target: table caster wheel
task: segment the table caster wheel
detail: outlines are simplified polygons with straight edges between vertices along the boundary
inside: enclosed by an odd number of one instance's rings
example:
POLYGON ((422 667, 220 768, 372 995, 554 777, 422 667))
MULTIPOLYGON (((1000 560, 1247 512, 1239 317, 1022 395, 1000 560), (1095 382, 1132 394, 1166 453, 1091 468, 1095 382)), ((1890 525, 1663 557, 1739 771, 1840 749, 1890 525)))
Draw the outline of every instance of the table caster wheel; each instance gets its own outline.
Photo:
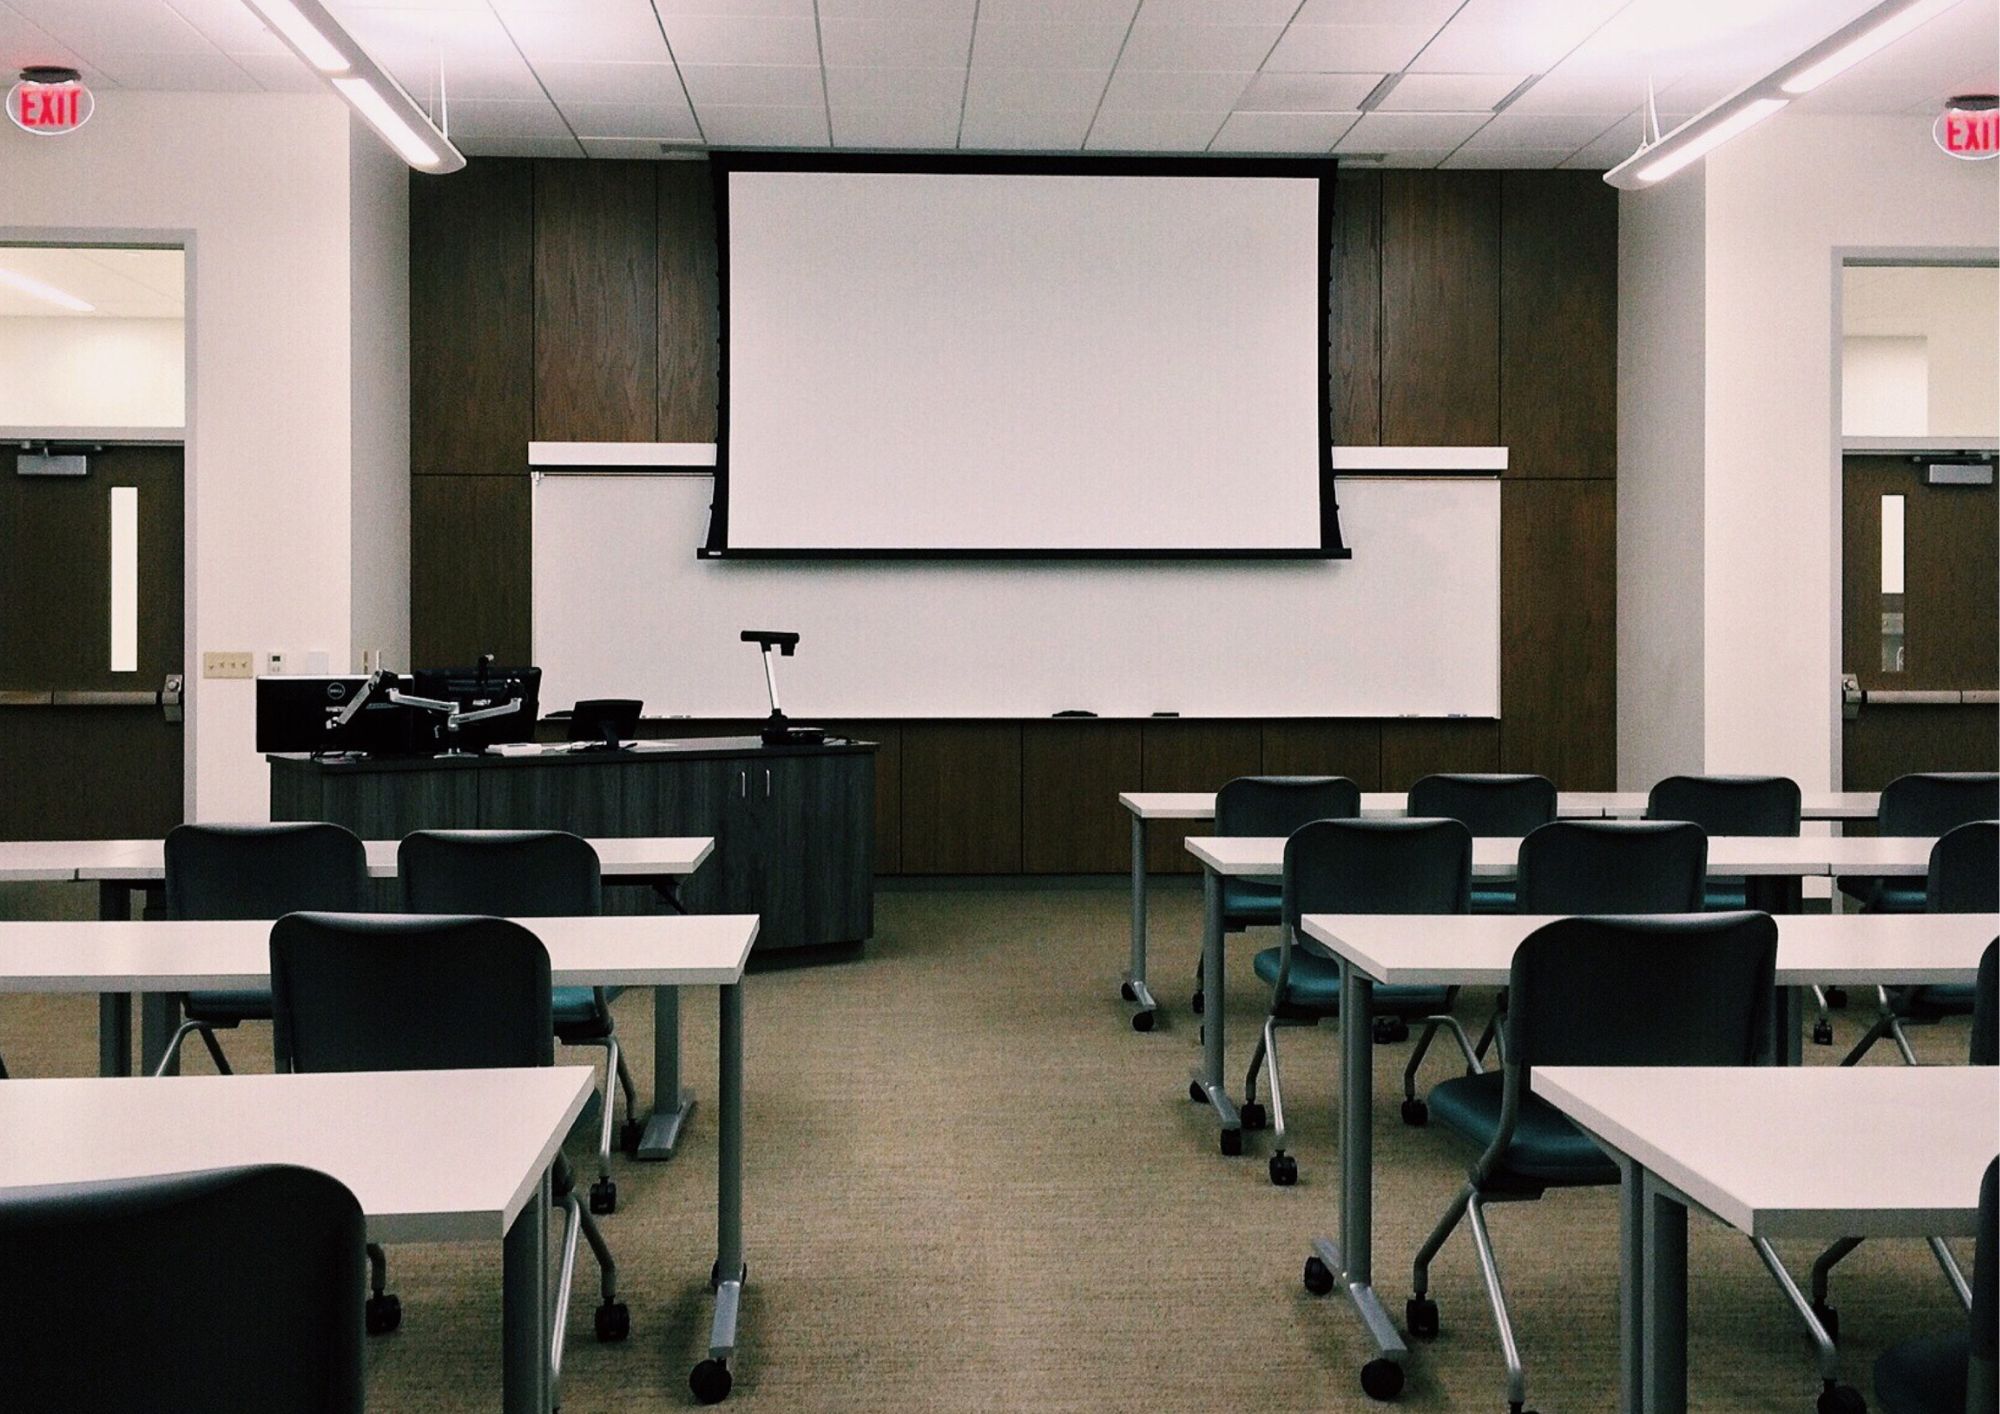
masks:
POLYGON ((393 1292, 370 1296, 365 1303, 365 1329, 369 1335, 389 1334, 399 1328, 401 1319, 400 1300, 393 1292))
POLYGON ((1141 1011, 1134 1014, 1131 1019, 1132 1029, 1137 1032, 1149 1032, 1154 1028, 1155 1020, 1155 1014, 1150 1011, 1141 1011))
POLYGON ((622 1123, 619 1133, 619 1149, 628 1156, 636 1155, 644 1134, 645 1126, 643 1122, 636 1119, 627 1119, 622 1123))
POLYGON ((1815 1021, 1811 1034, 1813 1043, 1822 1046, 1830 1046, 1833 1041, 1833 1032, 1829 1021, 1822 1019, 1815 1021))
POLYGON ((1834 1009, 1844 1009, 1848 1004, 1848 994, 1845 988, 1834 986, 1825 988, 1825 996, 1828 1007, 1834 1009))
POLYGON ((1208 1100, 1206 1093, 1199 1081, 1189 1081, 1188 1092, 1190 1100, 1196 1103, 1204 1103, 1208 1100))
POLYGON ((1372 1031, 1374 1042, 1378 1044, 1394 1044, 1407 1040, 1410 1034, 1406 1018, 1398 1016, 1380 1016, 1374 1018, 1372 1031))
POLYGON ((1428 1122, 1428 1106, 1425 1100, 1417 1098, 1407 1098, 1401 1104, 1401 1116, 1404 1123, 1411 1127, 1425 1127, 1428 1122))
POLYGON ((1304 1267, 1303 1282, 1305 1289, 1311 1294, 1317 1296, 1326 1296, 1332 1292, 1334 1285, 1333 1274, 1322 1259, 1315 1255, 1307 1259, 1304 1267))
POLYGON ((1243 1149, 1243 1131, 1239 1128, 1225 1128, 1220 1133, 1220 1150, 1223 1155, 1233 1157, 1242 1155, 1243 1149))
POLYGON ((733 1380, 725 1362, 709 1359, 697 1364, 689 1374, 689 1387, 697 1401, 703 1404, 719 1403, 728 1396, 733 1380))
POLYGON ((1816 1300, 1811 1306, 1811 1310, 1820 1323, 1829 1339, 1837 1344, 1839 1340, 1839 1314, 1837 1309, 1816 1300))
POLYGON ((1435 1302, 1427 1297, 1411 1297, 1406 1304, 1406 1328, 1411 1338, 1434 1339, 1440 1331, 1439 1311, 1435 1302))
POLYGON ((615 1181, 609 1178, 600 1178, 592 1184, 589 1194, 589 1211, 595 1215, 607 1215, 615 1213, 617 1208, 617 1191, 615 1181))
POLYGON ((1820 1392, 1817 1403, 1817 1414, 1866 1414, 1867 1406, 1859 1392, 1851 1386, 1829 1383, 1820 1392))
POLYGON ((1278 1153, 1271 1156, 1268 1163, 1270 1180, 1273 1185, 1282 1187, 1295 1185, 1299 1176, 1295 1159, 1288 1154, 1278 1153))
POLYGON ((1249 1101, 1242 1105, 1239 1112, 1242 1128, 1246 1130, 1255 1131, 1264 1129, 1268 1123, 1268 1113, 1261 1103, 1249 1101))
POLYGON ((604 1302, 595 1309, 595 1338, 602 1343, 611 1343, 625 1340, 629 1336, 630 1328, 629 1309, 625 1302, 604 1302))
POLYGON ((1389 1359, 1377 1358, 1366 1363, 1361 1370, 1361 1383, 1364 1393, 1376 1400, 1390 1400, 1402 1391, 1405 1379, 1402 1367, 1389 1359))
POLYGON ((1198 1015, 1203 1014, 1205 1003, 1204 992, 1197 990, 1191 996, 1191 1010, 1198 1015))

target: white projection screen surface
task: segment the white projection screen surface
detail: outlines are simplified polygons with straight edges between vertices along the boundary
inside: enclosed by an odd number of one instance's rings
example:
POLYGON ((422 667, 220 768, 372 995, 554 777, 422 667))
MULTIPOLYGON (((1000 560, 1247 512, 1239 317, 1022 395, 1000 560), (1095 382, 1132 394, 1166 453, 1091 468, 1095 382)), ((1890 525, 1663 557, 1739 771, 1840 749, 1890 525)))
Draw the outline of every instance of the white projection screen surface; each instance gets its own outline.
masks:
POLYGON ((1321 555, 1340 551, 1331 499, 1321 517, 1327 462, 1325 310, 1331 166, 1310 163, 1208 164, 1198 176, 1174 167, 1139 176, 1095 170, 798 170, 723 162, 726 362, 718 506, 709 533, 709 552, 820 555, 1321 555))

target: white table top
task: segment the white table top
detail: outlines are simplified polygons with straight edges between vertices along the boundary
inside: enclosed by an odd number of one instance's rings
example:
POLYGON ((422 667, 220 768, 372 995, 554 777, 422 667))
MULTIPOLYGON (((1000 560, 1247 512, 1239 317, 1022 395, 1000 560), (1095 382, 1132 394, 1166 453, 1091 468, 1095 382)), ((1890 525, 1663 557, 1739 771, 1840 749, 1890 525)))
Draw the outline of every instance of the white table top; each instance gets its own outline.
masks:
MULTIPOLYGON (((1932 838, 1750 837, 1710 836, 1708 843, 1708 874, 1719 877, 1838 875, 1891 876, 1926 876, 1932 838)), ((1184 842, 1188 851, 1220 875, 1231 877, 1274 878, 1282 876, 1283 837, 1191 836, 1184 842)), ((1514 876, 1520 840, 1511 838, 1481 837, 1473 839, 1472 875, 1476 878, 1508 878, 1514 876)))
POLYGON ((593 1089, 594 1072, 586 1066, 552 1068, 297 1075, 188 1076, 156 1079, 12 1079, 0 1087, 0 1188, 108 1180, 262 1163, 296 1164, 329 1173, 352 1189, 366 1216, 370 1238, 382 1241, 499 1240, 523 1208, 593 1089))
MULTIPOLYGON (((1976 914, 1813 914, 1776 916, 1779 938, 1775 981, 1779 986, 1965 984, 1974 982, 1983 948, 2000 932, 2000 916, 1976 914)), ((1391 985, 1501 985, 1507 982, 1514 951, 1525 937, 1554 918, 1529 915, 1307 915, 1302 920, 1302 932, 1379 983, 1391 985)))
MULTIPOLYGON (((650 837, 642 838, 601 838, 588 841, 598 855, 603 876, 608 880, 635 877, 684 876, 692 873, 712 854, 714 843, 711 837, 650 837)), ((97 841, 39 842, 49 858, 60 859, 66 849, 73 864, 67 877, 90 881, 154 882, 164 879, 164 842, 157 839, 97 841)), ((381 879, 396 878, 399 840, 364 841, 370 877, 381 879)), ((6 851, 20 846, 0 845, 0 866, 6 862, 6 851)))
MULTIPOLYGON (((1214 792, 1136 792, 1121 793, 1118 798, 1120 806, 1141 820, 1205 820, 1214 818, 1214 792)), ((1609 792, 1567 791, 1558 794, 1558 815, 1563 818, 1636 818, 1643 815, 1648 801, 1646 792, 1609 792)), ((1876 818, 1879 796, 1874 792, 1808 792, 1802 796, 1802 819, 1820 821, 1876 818)), ((1362 818, 1400 817, 1407 812, 1407 795, 1402 792, 1364 792, 1361 797, 1362 818)))
MULTIPOLYGON (((0 992, 173 992, 268 987, 270 921, 0 921, 0 992)), ((691 916, 534 918, 519 920, 548 948, 554 986, 655 986, 728 985, 740 982, 759 926, 755 915, 695 915, 691 916)))
POLYGON ((1532 1088, 1604 1143, 1628 1156, 1724 1222, 1748 1235, 1766 1238, 1804 1237, 1969 1235, 1976 1230, 1978 1193, 1984 1170, 2000 1148, 2000 1070, 1988 1067, 1816 1067, 1682 1068, 1547 1067, 1532 1073, 1532 1088))
POLYGON ((0 882, 73 881, 78 877, 79 862, 86 859, 93 863, 116 861, 123 857, 122 848, 128 841, 0 841, 0 882))

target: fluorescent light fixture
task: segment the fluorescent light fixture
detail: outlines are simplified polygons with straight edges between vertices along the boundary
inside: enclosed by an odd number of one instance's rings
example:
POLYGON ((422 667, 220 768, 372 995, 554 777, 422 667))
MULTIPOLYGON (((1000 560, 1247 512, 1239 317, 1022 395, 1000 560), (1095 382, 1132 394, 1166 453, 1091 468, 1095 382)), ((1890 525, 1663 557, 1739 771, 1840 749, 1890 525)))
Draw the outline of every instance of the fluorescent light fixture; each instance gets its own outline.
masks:
POLYGON ((1785 107, 1793 97, 1808 92, 1956 4, 1960 0, 1884 0, 1855 21, 1829 35, 1776 70, 1748 84, 1653 142, 1643 142, 1636 152, 1603 175, 1608 184, 1624 189, 1641 189, 1668 178, 1785 107))
POLYGON ((0 268, 0 283, 21 293, 44 300, 76 313, 92 313, 95 309, 94 305, 33 277, 5 268, 0 268))
MULTIPOLYGON (((1675 145, 1673 150, 1639 168, 1635 175, 1636 184, 1647 185, 1662 180, 1698 160, 1709 152, 1787 106, 1788 100, 1780 98, 1761 98, 1744 105, 1720 121, 1710 124, 1687 140, 1675 145)), ((1669 146, 1668 140, 1664 139, 1654 148, 1669 146)))
POLYGON ((300 59, 326 76, 334 91, 412 168, 440 175, 464 168, 466 159, 395 79, 374 62, 335 17, 317 0, 244 0, 265 19, 300 59))
POLYGON ((248 0, 251 5, 309 64, 327 74, 345 74, 350 67, 350 60, 335 43, 304 14, 292 0, 248 0))
POLYGON ((1801 59, 1816 56, 1831 43, 1838 47, 1784 79, 1781 86, 1784 92, 1795 96, 1805 94, 1955 5, 1959 0, 1896 0, 1890 4, 1875 7, 1856 24, 1843 29, 1801 59))

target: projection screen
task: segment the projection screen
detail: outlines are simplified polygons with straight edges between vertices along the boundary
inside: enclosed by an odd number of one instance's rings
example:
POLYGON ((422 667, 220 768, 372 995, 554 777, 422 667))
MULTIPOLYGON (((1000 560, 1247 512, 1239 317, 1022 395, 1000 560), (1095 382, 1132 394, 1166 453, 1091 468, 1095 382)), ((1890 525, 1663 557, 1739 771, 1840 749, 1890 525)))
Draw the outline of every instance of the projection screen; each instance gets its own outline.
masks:
POLYGON ((705 555, 1343 557, 1328 464, 1326 312, 1333 167, 1324 162, 954 160, 945 163, 717 153, 725 355, 716 490, 705 555))

